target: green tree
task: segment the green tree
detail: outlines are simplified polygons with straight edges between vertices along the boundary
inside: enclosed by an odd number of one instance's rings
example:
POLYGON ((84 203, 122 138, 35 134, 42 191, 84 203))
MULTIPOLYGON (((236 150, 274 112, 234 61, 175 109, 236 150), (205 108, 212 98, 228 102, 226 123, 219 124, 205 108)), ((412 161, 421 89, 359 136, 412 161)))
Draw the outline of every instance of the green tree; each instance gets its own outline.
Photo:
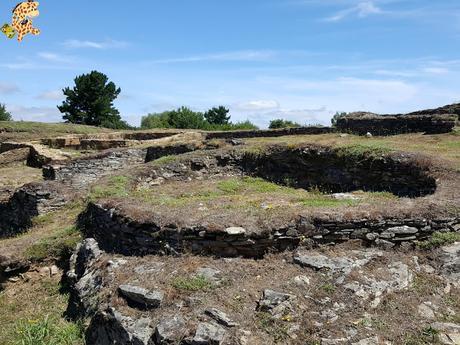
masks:
POLYGON ((269 128, 271 129, 288 128, 297 127, 301 127, 301 125, 292 121, 288 120, 280 119, 275 119, 271 121, 270 120, 269 128))
POLYGON ((332 126, 336 127, 335 126, 337 125, 337 121, 341 118, 346 116, 348 114, 345 112, 336 112, 334 116, 332 117, 331 122, 332 126))
POLYGON ((113 82, 109 82, 108 77, 103 73, 96 71, 78 76, 74 79, 75 85, 72 89, 68 87, 62 90, 67 99, 57 108, 64 114, 63 118, 66 122, 114 128, 123 128, 127 126, 126 122, 122 121, 118 110, 114 107, 113 102, 117 98, 121 91, 113 82))
POLYGON ((230 117, 228 114, 229 113, 229 109, 228 109, 223 106, 218 106, 220 107, 214 107, 206 112, 204 115, 204 117, 208 122, 209 123, 213 125, 215 124, 220 125, 224 125, 229 123, 230 117))
POLYGON ((170 111, 164 111, 166 112, 158 113, 152 113, 142 117, 141 124, 141 128, 144 129, 165 128, 171 128, 171 127, 170 123, 169 125, 170 111))
POLYGON ((0 121, 11 121, 12 119, 12 115, 6 109, 6 105, 0 103, 0 121))
POLYGON ((194 112, 189 108, 184 106, 176 110, 171 111, 169 115, 169 120, 168 122, 172 128, 185 129, 205 129, 207 124, 206 120, 201 112, 194 112))

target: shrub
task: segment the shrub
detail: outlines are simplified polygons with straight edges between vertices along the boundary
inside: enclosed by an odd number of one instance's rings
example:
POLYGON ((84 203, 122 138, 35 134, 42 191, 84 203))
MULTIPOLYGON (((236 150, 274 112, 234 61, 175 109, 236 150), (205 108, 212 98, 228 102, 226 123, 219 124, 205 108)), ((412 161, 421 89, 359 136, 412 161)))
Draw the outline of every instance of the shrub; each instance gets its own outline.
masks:
POLYGON ((200 112, 195 112, 186 107, 182 107, 175 110, 167 111, 160 113, 154 113, 144 116, 141 121, 141 129, 168 128, 184 129, 215 130, 221 130, 225 131, 232 130, 253 130, 259 128, 248 120, 243 122, 232 123, 218 117, 223 115, 224 111, 228 110, 220 106, 215 110, 221 112, 220 116, 215 114, 211 116, 209 113, 212 109, 209 111, 204 115, 200 112), (205 116, 215 122, 211 123, 205 119, 205 116), (215 123, 220 121, 224 123, 215 123), (224 110, 220 110, 218 109, 223 108, 224 110))
POLYGON ((435 232, 430 239, 426 240, 427 241, 418 242, 417 246, 421 249, 427 250, 437 248, 446 245, 452 244, 458 241, 460 241, 460 233, 452 232, 435 232))
POLYGON ((228 114, 229 113, 229 109, 228 109, 223 106, 218 106, 220 107, 215 107, 207 111, 204 115, 205 118, 208 123, 211 124, 224 125, 229 123, 230 117, 228 114))
POLYGON ((5 105, 0 103, 0 121, 11 121, 12 119, 12 115, 6 110, 6 106, 5 105))
POLYGON ((293 122, 289 120, 279 119, 275 119, 271 121, 270 120, 269 128, 271 129, 288 128, 297 127, 301 127, 301 125, 297 123, 293 122))
POLYGON ((334 116, 332 117, 331 122, 332 126, 336 127, 335 126, 337 125, 337 121, 341 118, 346 116, 348 114, 345 112, 336 112, 334 116))
POLYGON ((194 291, 203 291, 208 290, 212 287, 212 283, 205 277, 201 275, 193 277, 179 277, 175 279, 172 283, 173 287, 179 290, 194 291))

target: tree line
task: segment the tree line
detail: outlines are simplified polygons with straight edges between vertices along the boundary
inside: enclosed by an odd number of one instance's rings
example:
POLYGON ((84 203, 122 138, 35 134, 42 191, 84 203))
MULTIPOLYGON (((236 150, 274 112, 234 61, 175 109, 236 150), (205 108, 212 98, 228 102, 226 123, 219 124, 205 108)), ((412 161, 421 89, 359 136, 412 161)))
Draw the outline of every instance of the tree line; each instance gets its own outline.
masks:
MULTIPOLYGON (((105 74, 97 71, 92 72, 78 76, 74 79, 74 86, 63 88, 63 93, 66 98, 58 108, 63 115, 63 120, 68 123, 81 124, 116 129, 135 129, 120 117, 120 112, 114 107, 114 102, 121 92, 120 88, 115 85, 105 74)), ((248 120, 241 122, 232 123, 228 108, 221 106, 214 107, 205 112, 196 112, 185 106, 179 108, 159 113, 152 113, 142 117, 141 124, 142 129, 164 128, 218 130, 257 129, 257 126, 248 120)), ((298 123, 282 119, 275 119, 270 122, 269 129, 293 127, 302 127, 298 123)), ((11 121, 12 117, 4 104, 0 104, 0 121, 11 121)), ((333 125, 338 117, 344 115, 337 113, 332 120, 333 125)))

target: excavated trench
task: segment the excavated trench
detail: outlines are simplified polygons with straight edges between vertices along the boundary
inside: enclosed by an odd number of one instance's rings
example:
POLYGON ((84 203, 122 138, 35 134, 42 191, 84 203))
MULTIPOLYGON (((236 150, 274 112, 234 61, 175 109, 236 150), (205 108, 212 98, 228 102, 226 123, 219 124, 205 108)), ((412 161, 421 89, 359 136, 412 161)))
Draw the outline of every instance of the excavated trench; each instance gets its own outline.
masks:
POLYGON ((277 183, 305 189, 318 188, 325 192, 336 193, 360 190, 378 192, 390 192, 401 197, 419 197, 433 194, 436 190, 436 179, 429 173, 428 166, 423 166, 414 156, 399 154, 392 155, 375 153, 371 151, 359 153, 349 152, 345 149, 333 149, 324 147, 312 146, 311 147, 294 149, 276 148, 266 153, 258 155, 245 155, 241 162, 242 168, 248 173, 268 180, 277 183))
MULTIPOLYGON (((400 214, 393 209, 392 215, 378 215, 372 218, 360 216, 345 220, 337 214, 325 217, 312 211, 301 214, 280 226, 265 226, 246 228, 244 222, 237 228, 232 224, 215 222, 214 218, 186 224, 183 219, 167 220, 152 207, 141 204, 127 207, 120 201, 107 200, 91 203, 79 219, 87 237, 96 238, 103 250, 128 255, 168 254, 186 252, 224 256, 261 257, 270 250, 278 251, 295 248, 303 243, 336 243, 358 238, 368 244, 382 245, 389 247, 425 238, 436 231, 454 231, 460 222, 458 218, 441 216, 433 218, 422 214, 417 206, 418 198, 436 193, 436 180, 428 166, 415 156, 404 154, 377 154, 367 151, 350 155, 345 150, 316 146, 297 148, 275 147, 263 152, 251 153, 240 151, 200 152, 179 156, 178 160, 158 166, 148 165, 141 171, 133 172, 136 180, 153 180, 162 179, 163 183, 176 183, 223 176, 245 175, 257 176, 276 183, 307 189, 314 187, 329 192, 347 192, 356 190, 377 191, 387 191, 399 196, 414 198, 414 215, 400 214)), ((225 210, 220 210, 220 214, 225 214, 225 210)))

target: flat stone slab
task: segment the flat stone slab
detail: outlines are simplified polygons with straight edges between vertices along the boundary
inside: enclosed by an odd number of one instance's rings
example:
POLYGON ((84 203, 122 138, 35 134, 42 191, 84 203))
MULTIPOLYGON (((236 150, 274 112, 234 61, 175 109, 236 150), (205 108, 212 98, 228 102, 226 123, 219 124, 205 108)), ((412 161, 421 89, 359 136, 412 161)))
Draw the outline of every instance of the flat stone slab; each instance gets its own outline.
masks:
POLYGON ((160 306, 162 302, 164 295, 161 291, 150 291, 146 289, 137 286, 129 285, 120 285, 119 290, 120 294, 126 298, 127 300, 149 308, 156 308, 160 306))
POLYGON ((190 343, 192 345, 221 345, 224 339, 226 332, 223 328, 217 325, 210 323, 205 323, 203 322, 199 324, 195 335, 190 343))
POLYGON ((160 320, 160 321, 155 330, 154 336, 155 342, 154 344, 161 345, 179 344, 184 337, 187 331, 186 322, 181 316, 177 315, 172 317, 160 320))
POLYGON ((221 324, 227 327, 234 327, 238 326, 238 323, 237 323, 230 318, 227 314, 215 308, 209 308, 205 310, 205 314, 206 314, 212 318, 220 324, 221 324))

